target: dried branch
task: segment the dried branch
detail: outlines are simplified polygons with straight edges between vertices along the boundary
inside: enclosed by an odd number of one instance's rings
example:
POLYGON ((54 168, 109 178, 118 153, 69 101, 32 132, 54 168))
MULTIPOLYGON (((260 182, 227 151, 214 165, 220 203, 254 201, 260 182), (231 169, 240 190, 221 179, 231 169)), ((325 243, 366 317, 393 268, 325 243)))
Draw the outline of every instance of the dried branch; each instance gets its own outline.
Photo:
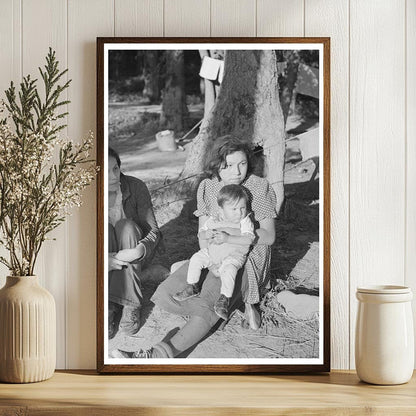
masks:
POLYGON ((6 93, 7 102, 0 105, 0 242, 9 252, 10 260, 0 257, 0 262, 8 267, 13 275, 32 275, 40 248, 50 232, 62 223, 69 214, 72 207, 81 205, 81 193, 94 179, 97 169, 89 154, 93 144, 92 133, 79 144, 59 138, 59 132, 67 126, 58 122, 68 114, 61 109, 70 101, 59 99, 70 84, 70 80, 60 84, 68 70, 59 71, 59 63, 56 59, 55 52, 49 49, 44 69, 39 69, 45 92, 43 98, 39 94, 36 79, 32 80, 29 75, 23 78, 18 92, 12 82, 6 93), (56 163, 52 161, 59 159, 56 163))

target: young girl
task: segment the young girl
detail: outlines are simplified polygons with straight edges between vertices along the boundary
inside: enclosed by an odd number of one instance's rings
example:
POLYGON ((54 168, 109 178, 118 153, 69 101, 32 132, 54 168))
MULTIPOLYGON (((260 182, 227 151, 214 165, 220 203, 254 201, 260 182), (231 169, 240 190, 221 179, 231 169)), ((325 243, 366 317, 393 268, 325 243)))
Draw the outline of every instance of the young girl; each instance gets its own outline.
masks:
POLYGON ((219 209, 217 216, 209 216, 207 221, 203 224, 198 233, 199 239, 205 242, 204 246, 191 257, 187 275, 187 286, 172 297, 180 302, 200 294, 198 282, 199 282, 202 269, 207 268, 221 279, 220 296, 214 306, 215 313, 224 320, 228 319, 230 302, 234 289, 237 272, 244 264, 251 245, 255 237, 253 224, 248 213, 248 195, 242 186, 233 184, 223 186, 219 192, 217 199, 219 209))
MULTIPOLYGON (((260 325, 260 316, 255 306, 260 300, 260 291, 268 282, 270 275, 271 246, 275 240, 275 218, 280 207, 273 189, 266 179, 258 177, 250 172, 250 148, 238 138, 228 135, 216 139, 213 147, 207 158, 207 165, 210 177, 202 181, 199 186, 197 196, 198 208, 195 214, 199 219, 200 226, 206 222, 209 216, 215 215, 218 211, 217 195, 225 185, 236 184, 244 186, 249 196, 256 238, 241 272, 241 280, 237 277, 240 287, 234 291, 231 308, 236 307, 243 301, 245 305, 245 315, 252 329, 258 329, 260 325)), ((220 294, 221 281, 210 270, 203 283, 200 294, 180 303, 172 297, 187 285, 187 273, 189 261, 159 285, 151 300, 162 309, 174 314, 189 317, 186 324, 168 340, 159 342, 147 350, 128 351, 116 350, 111 352, 111 357, 126 358, 169 358, 176 357, 203 340, 214 327, 219 319, 214 310, 214 306, 220 294)), ((283 186, 277 199, 283 201, 283 186)), ((200 239, 200 247, 203 248, 204 240, 200 239)))

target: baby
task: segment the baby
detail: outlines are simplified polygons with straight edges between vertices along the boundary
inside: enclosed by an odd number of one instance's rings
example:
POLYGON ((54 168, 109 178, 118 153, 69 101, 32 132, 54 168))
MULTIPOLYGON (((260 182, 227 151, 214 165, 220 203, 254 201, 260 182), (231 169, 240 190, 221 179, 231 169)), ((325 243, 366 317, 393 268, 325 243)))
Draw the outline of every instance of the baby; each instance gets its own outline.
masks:
POLYGON ((251 245, 255 237, 253 224, 247 211, 248 196, 244 188, 239 185, 225 185, 219 192, 217 199, 219 210, 217 217, 210 216, 200 229, 198 233, 202 248, 191 257, 187 277, 187 286, 181 291, 175 294, 173 298, 178 301, 183 301, 199 294, 199 282, 202 269, 207 268, 221 278, 221 294, 214 306, 215 313, 224 320, 228 319, 230 302, 234 289, 237 272, 244 264, 251 245))

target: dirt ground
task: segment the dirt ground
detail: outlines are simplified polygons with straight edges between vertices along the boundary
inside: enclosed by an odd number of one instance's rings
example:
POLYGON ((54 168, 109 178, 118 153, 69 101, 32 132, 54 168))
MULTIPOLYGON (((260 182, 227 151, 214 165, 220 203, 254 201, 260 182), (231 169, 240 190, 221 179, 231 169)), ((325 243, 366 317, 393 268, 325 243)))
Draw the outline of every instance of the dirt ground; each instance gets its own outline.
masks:
MULTIPOLYGON (((217 329, 193 349, 186 352, 183 356, 197 358, 314 358, 319 356, 319 319, 317 315, 301 318, 287 311, 278 301, 276 295, 283 290, 290 290, 296 294, 319 295, 319 179, 302 183, 285 184, 285 203, 276 222, 276 242, 273 247, 271 287, 262 300, 260 307, 262 314, 262 326, 257 332, 248 328, 242 312, 237 310, 223 328, 217 329)), ((153 305, 149 299, 159 283, 168 276, 171 265, 179 261, 187 259, 193 254, 197 245, 197 222, 195 218, 182 216, 172 221, 169 214, 174 204, 155 208, 156 216, 163 235, 164 251, 157 252, 151 267, 143 273, 144 303, 141 315, 142 327, 134 337, 118 334, 109 343, 109 351, 118 348, 130 351, 147 348, 171 335, 186 323, 186 317, 173 316, 153 305)), ((112 103, 109 114, 110 144, 120 153, 123 173, 139 177, 147 184, 151 193, 162 186, 167 186, 181 173, 190 144, 175 152, 159 152, 154 135, 157 130, 158 106, 117 105, 112 103)), ((287 130, 295 131, 303 122, 293 115, 287 122, 287 130)), ((191 106, 191 125, 202 116, 202 106, 191 106)), ((296 169, 297 162, 287 163, 286 169, 296 169)))

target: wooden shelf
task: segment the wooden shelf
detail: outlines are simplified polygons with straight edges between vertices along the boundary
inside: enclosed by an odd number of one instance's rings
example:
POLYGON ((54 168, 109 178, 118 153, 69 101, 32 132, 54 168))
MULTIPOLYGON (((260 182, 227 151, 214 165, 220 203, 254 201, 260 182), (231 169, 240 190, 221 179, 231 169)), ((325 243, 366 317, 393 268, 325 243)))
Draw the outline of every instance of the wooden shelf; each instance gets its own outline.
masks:
POLYGON ((228 376, 220 375, 195 376, 145 375, 98 375, 92 371, 58 371, 51 379, 41 383, 19 385, 0 384, 0 416, 19 415, 115 415, 119 416, 132 415, 188 415, 192 414, 211 415, 312 415, 359 415, 368 414, 392 416, 416 414, 416 374, 408 384, 397 386, 377 386, 361 383, 354 372, 333 372, 329 374, 307 375, 228 376))

